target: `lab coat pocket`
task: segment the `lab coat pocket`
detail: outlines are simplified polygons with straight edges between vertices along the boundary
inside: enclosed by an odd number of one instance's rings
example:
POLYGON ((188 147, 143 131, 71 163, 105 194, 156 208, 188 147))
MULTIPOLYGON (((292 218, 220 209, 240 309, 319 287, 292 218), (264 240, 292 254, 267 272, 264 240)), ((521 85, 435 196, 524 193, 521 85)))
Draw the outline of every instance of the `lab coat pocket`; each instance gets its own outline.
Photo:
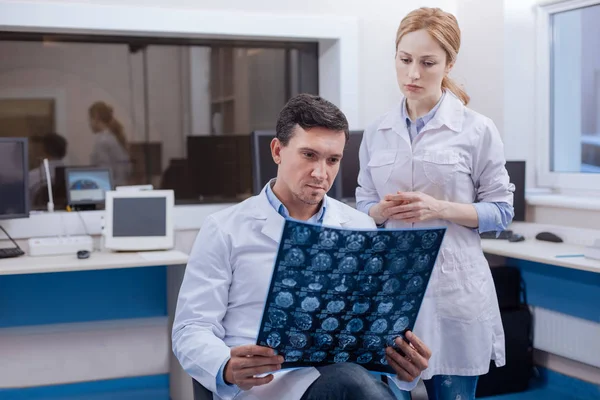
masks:
POLYGON ((441 272, 435 294, 438 317, 463 322, 470 322, 485 319, 491 303, 491 296, 495 292, 489 290, 486 277, 484 273, 462 256, 460 249, 450 249, 444 248, 441 253, 441 272))
POLYGON ((378 189, 382 187, 389 179, 395 163, 397 154, 397 150, 385 150, 383 151, 376 151, 372 154, 368 164, 372 179, 378 189))
POLYGON ((459 156, 457 152, 452 150, 441 150, 443 151, 428 152, 423 155, 423 166, 424 172, 429 181, 436 185, 442 186, 448 183, 452 179, 454 174, 457 170, 459 161, 459 156))

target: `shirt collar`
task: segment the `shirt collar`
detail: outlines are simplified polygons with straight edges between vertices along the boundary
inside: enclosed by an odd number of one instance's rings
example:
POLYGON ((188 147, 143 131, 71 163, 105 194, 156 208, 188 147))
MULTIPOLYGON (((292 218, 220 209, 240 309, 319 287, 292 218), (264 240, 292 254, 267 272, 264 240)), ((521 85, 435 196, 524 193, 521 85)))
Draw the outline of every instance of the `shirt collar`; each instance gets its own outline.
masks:
POLYGON ((434 107, 425 115, 417 119, 417 121, 412 121, 409 116, 406 105, 406 98, 402 99, 401 110, 402 120, 405 121, 407 127, 410 128, 411 125, 416 122, 418 126, 424 127, 434 117, 442 102, 447 92, 442 91, 442 95, 434 107))
MULTIPOLYGON (((273 191, 272 187, 275 183, 276 179, 273 179, 267 183, 266 188, 266 195, 269 202, 274 209, 282 216, 287 219, 291 218, 287 209, 283 204, 277 197, 273 191)), ((307 222, 322 224, 323 222, 327 206, 327 196, 324 196, 321 207, 317 213, 310 218, 307 222)))

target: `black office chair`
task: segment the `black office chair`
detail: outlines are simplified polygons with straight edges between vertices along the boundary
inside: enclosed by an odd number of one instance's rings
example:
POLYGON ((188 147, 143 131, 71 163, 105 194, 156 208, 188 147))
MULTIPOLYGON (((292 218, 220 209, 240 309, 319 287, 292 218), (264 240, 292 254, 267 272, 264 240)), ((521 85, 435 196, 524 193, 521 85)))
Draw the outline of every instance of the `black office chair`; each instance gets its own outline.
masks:
POLYGON ((207 389, 194 379, 192 379, 193 383, 193 392, 194 400, 212 400, 213 398, 213 394, 207 389))

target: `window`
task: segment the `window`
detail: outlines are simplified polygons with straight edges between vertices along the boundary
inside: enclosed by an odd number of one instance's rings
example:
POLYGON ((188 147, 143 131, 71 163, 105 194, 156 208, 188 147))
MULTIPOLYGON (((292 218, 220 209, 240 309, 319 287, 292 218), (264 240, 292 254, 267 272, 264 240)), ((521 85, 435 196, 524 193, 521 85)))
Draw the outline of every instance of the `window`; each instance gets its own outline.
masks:
MULTIPOLYGON (((88 35, 56 35, 25 33, 0 33, 0 137, 27 136, 30 140, 30 176, 35 175, 34 182, 46 181, 40 167, 42 158, 49 158, 53 180, 62 176, 61 169, 73 166, 83 167, 96 166, 111 168, 114 184, 152 184, 155 188, 174 189, 177 204, 238 201, 252 194, 252 171, 250 133, 255 130, 274 129, 278 113, 288 99, 299 92, 318 93, 318 48, 316 43, 206 40, 163 38, 136 38, 88 35), (112 121, 94 121, 90 114, 105 114, 111 110, 112 121), (62 140, 47 140, 50 133, 57 133, 62 140)), ((47 198, 46 185, 31 187, 32 209, 45 209, 47 198)), ((57 209, 64 207, 64 193, 54 193, 57 209)))
POLYGON ((540 149, 540 186, 548 186, 564 190, 588 190, 600 187, 600 51, 600 23, 600 1, 567 1, 540 8, 539 33, 539 66, 542 67, 539 76, 539 122, 540 138, 543 145, 540 149))

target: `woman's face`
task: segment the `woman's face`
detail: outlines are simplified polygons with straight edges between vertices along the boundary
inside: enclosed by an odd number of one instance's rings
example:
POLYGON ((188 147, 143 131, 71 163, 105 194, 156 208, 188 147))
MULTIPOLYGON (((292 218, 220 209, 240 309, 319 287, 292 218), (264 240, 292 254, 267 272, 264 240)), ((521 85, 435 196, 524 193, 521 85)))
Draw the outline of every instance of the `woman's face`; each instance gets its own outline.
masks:
POLYGON ((437 98, 441 93, 441 86, 443 78, 450 72, 452 65, 446 65, 447 56, 445 52, 435 39, 433 39, 426 30, 423 29, 405 34, 399 42, 396 54, 396 67, 397 79, 400 89, 407 99, 412 100, 421 100, 431 98, 437 98))
POLYGON ((89 126, 93 133, 97 133, 102 131, 105 129, 105 125, 93 115, 91 113, 89 116, 89 126))

